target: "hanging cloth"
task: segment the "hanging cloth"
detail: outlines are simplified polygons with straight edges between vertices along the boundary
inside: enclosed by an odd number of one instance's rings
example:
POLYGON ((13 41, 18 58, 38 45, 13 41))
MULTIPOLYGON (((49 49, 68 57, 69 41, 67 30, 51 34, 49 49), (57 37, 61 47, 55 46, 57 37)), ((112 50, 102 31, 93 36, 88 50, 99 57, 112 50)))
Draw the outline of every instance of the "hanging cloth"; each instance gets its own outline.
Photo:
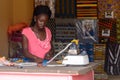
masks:
POLYGON ((105 63, 104 68, 105 72, 109 75, 120 75, 120 44, 116 43, 112 43, 108 42, 106 46, 106 50, 105 59, 105 63))

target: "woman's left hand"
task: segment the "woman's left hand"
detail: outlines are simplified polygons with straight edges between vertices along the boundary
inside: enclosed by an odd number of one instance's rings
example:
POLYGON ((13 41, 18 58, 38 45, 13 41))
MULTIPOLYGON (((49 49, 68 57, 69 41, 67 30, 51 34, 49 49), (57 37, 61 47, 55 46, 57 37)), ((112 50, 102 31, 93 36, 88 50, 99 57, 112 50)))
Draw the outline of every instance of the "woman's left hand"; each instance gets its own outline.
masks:
POLYGON ((43 67, 42 63, 37 63, 38 68, 39 67, 43 67))

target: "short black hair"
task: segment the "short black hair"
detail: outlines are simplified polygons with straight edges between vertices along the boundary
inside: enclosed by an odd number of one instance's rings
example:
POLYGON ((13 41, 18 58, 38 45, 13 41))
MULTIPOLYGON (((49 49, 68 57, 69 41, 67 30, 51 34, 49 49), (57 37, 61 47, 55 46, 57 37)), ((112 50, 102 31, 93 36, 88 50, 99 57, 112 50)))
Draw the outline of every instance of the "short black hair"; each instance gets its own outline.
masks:
POLYGON ((49 20, 51 16, 51 11, 49 7, 45 5, 39 5, 35 7, 33 14, 33 18, 31 24, 31 26, 34 26, 35 22, 34 21, 34 16, 37 16, 41 14, 46 14, 48 17, 49 20))
POLYGON ((48 15, 48 18, 52 17, 51 16, 51 11, 49 7, 45 5, 38 5, 34 10, 34 16, 41 15, 39 14, 44 14, 48 15))

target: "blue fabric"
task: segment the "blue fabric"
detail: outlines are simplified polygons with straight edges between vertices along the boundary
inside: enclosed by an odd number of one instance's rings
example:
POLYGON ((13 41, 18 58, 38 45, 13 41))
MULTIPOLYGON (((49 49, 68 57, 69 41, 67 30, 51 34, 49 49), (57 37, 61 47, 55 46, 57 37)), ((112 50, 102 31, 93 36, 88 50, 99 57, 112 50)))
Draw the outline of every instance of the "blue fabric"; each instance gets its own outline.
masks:
POLYGON ((43 60, 42 65, 45 66, 47 65, 48 60, 43 60))

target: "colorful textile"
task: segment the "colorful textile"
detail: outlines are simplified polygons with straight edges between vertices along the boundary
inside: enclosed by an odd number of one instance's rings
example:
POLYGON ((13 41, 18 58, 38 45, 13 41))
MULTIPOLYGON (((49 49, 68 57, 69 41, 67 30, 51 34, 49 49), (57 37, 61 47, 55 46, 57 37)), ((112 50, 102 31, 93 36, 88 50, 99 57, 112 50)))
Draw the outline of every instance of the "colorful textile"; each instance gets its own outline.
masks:
POLYGON ((51 43, 50 45, 51 38, 51 34, 50 30, 46 27, 45 26, 46 34, 46 39, 43 41, 42 41, 36 37, 35 33, 34 33, 30 27, 23 29, 22 34, 23 34, 27 37, 28 41, 28 49, 30 53, 38 57, 43 58, 44 58, 46 54, 51 48, 51 43))
POLYGON ((120 43, 120 19, 117 19, 117 23, 116 21, 117 25, 116 26, 117 28, 117 42, 120 43))
POLYGON ((60 18, 75 18, 76 16, 76 0, 56 0, 55 3, 56 3, 55 6, 55 17, 60 18))
POLYGON ((120 11, 120 7, 119 4, 120 6, 120 1, 118 0, 98 0, 98 18, 105 18, 105 12, 112 12, 113 10, 113 18, 120 18, 120 13, 119 15, 120 11))
POLYGON ((107 0, 98 0, 98 18, 105 18, 105 12, 107 7, 106 2, 107 4, 107 0))
POLYGON ((106 44, 94 44, 94 59, 97 60, 104 60, 105 58, 105 54, 106 44))
POLYGON ((76 8, 76 14, 78 19, 85 18, 91 18, 89 19, 93 18, 91 19, 97 19, 97 0, 77 0, 76 2, 76 6, 77 10, 76 8))
POLYGON ((117 41, 116 40, 116 19, 99 19, 98 25, 99 27, 99 36, 98 34, 99 38, 99 42, 101 43, 105 43, 109 40, 113 42, 117 41))

